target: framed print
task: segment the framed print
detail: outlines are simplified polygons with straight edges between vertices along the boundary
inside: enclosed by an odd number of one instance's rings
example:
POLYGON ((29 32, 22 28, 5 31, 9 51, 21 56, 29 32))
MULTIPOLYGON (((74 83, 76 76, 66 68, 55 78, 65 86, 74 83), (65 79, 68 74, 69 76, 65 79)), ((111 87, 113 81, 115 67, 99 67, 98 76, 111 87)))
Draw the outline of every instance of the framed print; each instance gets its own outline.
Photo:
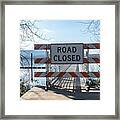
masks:
POLYGON ((37 1, 36 2, 30 1, 2 2, 1 25, 1 52, 2 50, 1 60, 2 64, 1 69, 1 118, 6 119, 79 119, 119 119, 119 92, 118 94, 119 84, 118 54, 119 46, 119 2, 115 1, 73 1, 37 1))

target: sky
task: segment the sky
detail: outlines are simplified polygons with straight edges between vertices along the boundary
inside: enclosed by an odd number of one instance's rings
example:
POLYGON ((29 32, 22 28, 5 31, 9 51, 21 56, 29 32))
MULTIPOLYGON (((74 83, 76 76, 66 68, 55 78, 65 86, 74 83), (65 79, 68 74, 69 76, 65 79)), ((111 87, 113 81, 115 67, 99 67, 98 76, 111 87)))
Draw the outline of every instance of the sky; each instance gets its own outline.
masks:
POLYGON ((31 28, 31 29, 34 33, 38 35, 38 36, 32 34, 31 31, 30 31, 26 29, 26 32, 24 29, 20 29, 21 31, 20 33, 23 39, 23 37, 25 38, 23 42, 22 40, 21 47, 25 45, 25 44, 29 44, 29 46, 34 44, 35 43, 45 43, 43 44, 52 43, 97 43, 95 42, 99 43, 100 41, 100 20, 21 20, 20 24, 23 23, 27 23, 31 28), (41 36, 41 34, 43 38, 47 38, 49 40, 43 40, 38 37, 39 36, 41 36), (26 35, 29 34, 29 36, 26 35), (30 38, 31 36, 31 40, 30 38), (33 41, 35 42, 32 42, 33 41))
POLYGON ((88 27, 91 22, 92 21, 96 21, 92 23, 94 24, 91 24, 91 28, 92 30, 94 26, 94 28, 94 29, 98 30, 99 29, 100 25, 98 26, 96 24, 97 22, 100 23, 100 21, 91 20, 47 20, 49 21, 45 20, 47 21, 41 21, 36 24, 39 27, 45 32, 49 34, 54 40, 56 42, 79 42, 77 43, 82 42, 99 42, 100 40, 95 38, 95 35, 91 33, 88 29, 88 27), (95 27, 99 27, 97 28, 95 28, 95 27))

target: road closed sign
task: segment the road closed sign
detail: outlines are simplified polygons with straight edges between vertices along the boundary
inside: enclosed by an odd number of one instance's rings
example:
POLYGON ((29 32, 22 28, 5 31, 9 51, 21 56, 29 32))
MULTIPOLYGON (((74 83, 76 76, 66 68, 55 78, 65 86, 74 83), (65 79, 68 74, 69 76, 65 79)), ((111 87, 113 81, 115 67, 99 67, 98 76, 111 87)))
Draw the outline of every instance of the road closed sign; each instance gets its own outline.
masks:
POLYGON ((83 63, 83 44, 73 43, 71 44, 51 44, 51 53, 50 51, 51 55, 51 63, 58 64, 58 63, 61 64, 74 64, 72 63, 77 64, 83 63))

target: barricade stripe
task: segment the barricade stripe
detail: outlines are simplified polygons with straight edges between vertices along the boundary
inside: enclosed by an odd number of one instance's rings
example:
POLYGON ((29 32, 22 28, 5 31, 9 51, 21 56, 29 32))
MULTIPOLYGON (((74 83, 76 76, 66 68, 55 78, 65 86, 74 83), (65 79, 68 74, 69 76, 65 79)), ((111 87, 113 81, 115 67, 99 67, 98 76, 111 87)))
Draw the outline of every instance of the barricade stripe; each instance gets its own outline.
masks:
POLYGON ((91 44, 83 44, 83 48, 86 49, 100 49, 100 43, 95 43, 91 44))
POLYGON ((40 47, 44 45, 40 44, 34 44, 34 49, 36 50, 40 48, 42 48, 40 47))
POLYGON ((78 75, 74 72, 70 72, 68 73, 72 76, 70 77, 78 77, 78 75))
POLYGON ((96 43, 98 44, 95 44, 95 47, 99 49, 100 49, 100 43, 96 43))
POLYGON ((82 72, 80 73, 84 76, 82 77, 89 77, 89 74, 86 72, 82 72))
POLYGON ((35 58, 34 62, 35 64, 44 63, 49 63, 50 64, 51 63, 51 59, 49 58, 35 58))
POLYGON ((96 77, 100 77, 100 73, 98 72, 93 72, 93 73, 96 77))
POLYGON ((98 58, 89 57, 88 59, 89 63, 100 63, 100 59, 98 58))
POLYGON ((71 76, 68 72, 64 72, 64 75, 61 77, 65 77, 63 78, 67 77, 71 77, 71 76))
MULTIPOLYGON (((83 44, 83 48, 86 49, 100 49, 100 43, 92 43, 88 44, 83 44)), ((34 44, 34 50, 48 49, 50 49, 51 44, 34 44)))
POLYGON ((34 62, 35 64, 40 63, 41 63, 41 61, 45 58, 37 58, 39 59, 35 59, 34 62))
POLYGON ((96 77, 93 73, 89 72, 89 77, 96 77))
POLYGON ((86 72, 78 72, 80 73, 72 72, 47 72, 49 73, 43 72, 35 72, 34 75, 34 77, 65 77, 63 76, 68 77, 88 77, 99 78, 100 77, 100 73, 98 72, 88 72, 90 73, 86 72))
POLYGON ((83 63, 89 63, 89 62, 88 58, 83 58, 83 63))
POLYGON ((35 50, 48 49, 50 49, 50 46, 52 45, 48 44, 34 44, 34 50, 35 50))
POLYGON ((51 58, 47 59, 46 63, 50 64, 51 63, 51 59, 49 59, 51 58))
POLYGON ((92 58, 95 62, 96 63, 100 63, 100 59, 98 58, 92 58))
POLYGON ((56 76, 59 77, 64 77, 62 76, 66 73, 64 72, 58 72, 60 73, 56 76))
POLYGON ((55 73, 53 72, 48 72, 46 76, 44 77, 50 77, 55 73))
POLYGON ((34 72, 34 77, 40 77, 41 75, 41 73, 39 72, 34 72))
POLYGON ((58 76, 59 72, 53 72, 55 73, 51 75, 53 76, 51 77, 58 76))

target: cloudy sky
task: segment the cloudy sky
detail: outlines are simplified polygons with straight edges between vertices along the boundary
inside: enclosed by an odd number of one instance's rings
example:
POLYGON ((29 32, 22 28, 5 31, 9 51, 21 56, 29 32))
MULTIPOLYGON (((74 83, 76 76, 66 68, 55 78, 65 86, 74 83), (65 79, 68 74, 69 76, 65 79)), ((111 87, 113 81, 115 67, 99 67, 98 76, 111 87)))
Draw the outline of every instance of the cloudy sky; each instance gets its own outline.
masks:
MULTIPOLYGON (((54 42, 70 42, 68 41, 75 42, 97 42, 101 41, 99 39, 98 32, 100 32, 100 21, 98 20, 44 20, 46 21, 41 21, 36 24, 37 25, 41 28, 42 31, 43 29, 43 33, 47 33, 47 34, 51 35, 51 36, 54 40, 54 42)), ((51 42, 53 42, 52 39, 51 42)))
POLYGON ((22 37, 20 38, 24 38, 24 39, 21 44, 21 47, 27 44, 30 44, 27 46, 31 46, 35 43, 45 43, 43 44, 52 43, 93 43, 100 42, 100 21, 98 20, 21 20, 20 24, 24 24, 29 26, 29 28, 23 29, 25 27, 21 27, 20 30, 20 34, 22 37), (43 39, 39 38, 42 37, 43 39), (30 28, 31 30, 28 29, 30 28), (45 37, 45 41, 44 39, 45 37))

